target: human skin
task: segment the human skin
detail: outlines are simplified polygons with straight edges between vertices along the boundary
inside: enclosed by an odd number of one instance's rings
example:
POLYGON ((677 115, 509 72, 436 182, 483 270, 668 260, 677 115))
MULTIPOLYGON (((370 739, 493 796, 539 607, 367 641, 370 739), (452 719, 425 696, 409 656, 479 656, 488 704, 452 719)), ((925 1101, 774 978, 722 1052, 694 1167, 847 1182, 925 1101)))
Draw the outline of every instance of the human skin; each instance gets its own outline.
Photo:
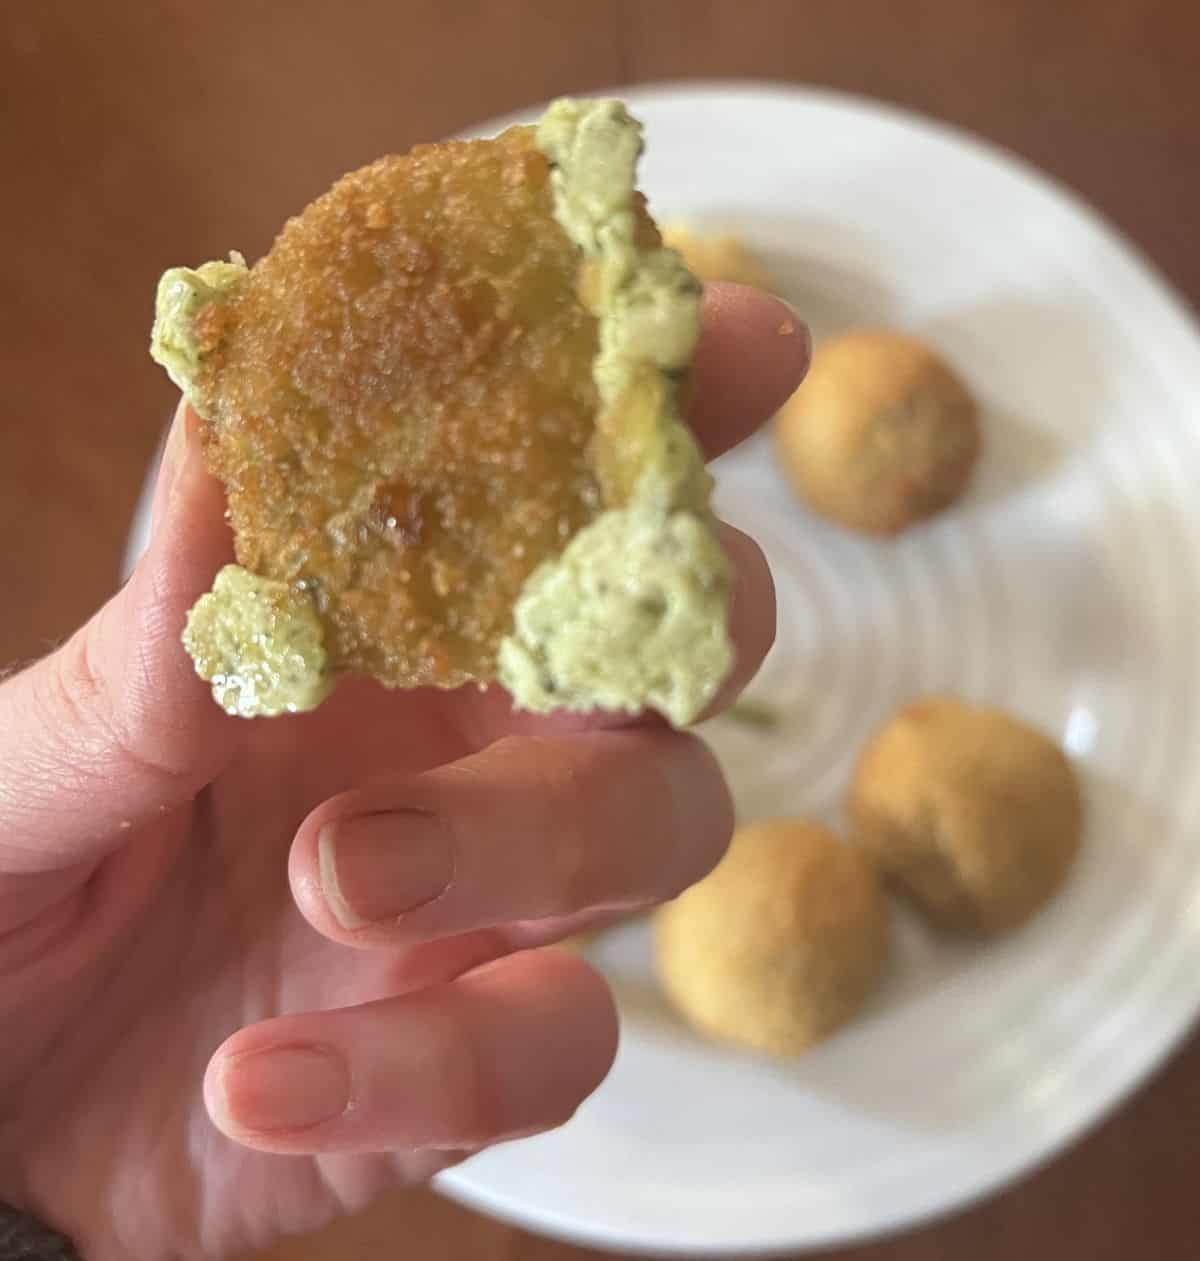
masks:
MULTIPOLYGON (((616 1046, 616 1019, 606 986, 581 958, 546 946, 623 910, 666 900, 711 870, 729 841, 732 811, 719 768, 699 741, 651 716, 639 719, 516 715, 499 691, 389 693, 367 680, 346 679, 318 713, 249 723, 220 712, 178 642, 185 613, 232 554, 220 486, 202 468, 193 415, 181 408, 167 444, 155 497, 151 545, 125 587, 58 651, 0 684, 0 1195, 71 1234, 90 1261, 225 1257, 352 1212, 389 1187, 420 1181, 490 1143, 560 1125, 606 1074, 616 1046)), ((790 311, 773 299, 730 285, 707 295, 691 422, 709 456, 748 436, 793 391, 807 365, 808 339, 790 311)), ((722 535, 737 572, 731 623, 738 663, 715 708, 727 706, 757 667, 774 635, 771 579, 756 545, 730 529, 722 535)))

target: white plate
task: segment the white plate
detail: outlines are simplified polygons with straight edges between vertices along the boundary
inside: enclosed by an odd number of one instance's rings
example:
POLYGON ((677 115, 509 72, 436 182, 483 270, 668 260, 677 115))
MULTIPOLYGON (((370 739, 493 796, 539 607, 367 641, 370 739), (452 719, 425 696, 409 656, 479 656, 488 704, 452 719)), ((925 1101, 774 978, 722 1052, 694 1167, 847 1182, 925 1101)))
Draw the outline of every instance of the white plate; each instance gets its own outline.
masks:
POLYGON ((786 708, 787 723, 771 735, 710 723, 744 814, 801 810, 836 820, 851 757, 876 720, 911 694, 940 689, 1003 703, 1062 738, 1086 779, 1090 816, 1085 854, 1065 895, 1022 934, 982 949, 940 947, 903 919, 888 984, 860 1022, 799 1062, 781 1066, 706 1045, 687 1033, 655 994, 644 925, 622 929, 593 952, 612 978, 624 1013, 624 1040, 611 1078, 565 1130, 493 1150, 438 1179, 447 1194, 539 1231, 625 1250, 715 1253, 796 1250, 893 1230, 994 1190, 1063 1147, 1137 1086, 1186 1032, 1200 1004, 1200 734, 1196 633, 1200 620, 1200 338, 1180 302, 1093 213, 1029 168, 959 133, 889 109, 823 93, 730 85, 626 93, 649 133, 642 180, 657 215, 736 230, 758 249, 818 335, 850 324, 883 323, 914 330, 944 350, 985 404, 986 450, 979 480, 963 508, 893 544, 861 542, 806 518, 781 483, 766 445, 759 440, 720 462, 720 510, 764 542, 780 585, 780 638, 753 691, 786 708))

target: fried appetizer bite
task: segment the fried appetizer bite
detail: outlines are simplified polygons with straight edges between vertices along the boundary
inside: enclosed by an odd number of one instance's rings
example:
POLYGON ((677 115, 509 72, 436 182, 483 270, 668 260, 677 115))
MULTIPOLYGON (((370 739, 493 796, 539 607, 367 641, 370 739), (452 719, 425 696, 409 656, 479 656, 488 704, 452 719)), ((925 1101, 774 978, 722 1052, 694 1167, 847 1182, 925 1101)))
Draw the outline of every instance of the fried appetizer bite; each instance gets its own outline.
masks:
POLYGON ((655 914, 658 977, 669 1000, 693 1027, 712 1037, 778 1056, 798 1055, 852 1019, 881 977, 888 949, 888 910, 878 877, 869 858, 815 823, 798 820, 774 820, 740 827, 725 858, 709 876, 655 914))
POLYGON ((775 421, 776 454, 795 490, 814 511, 844 526, 870 535, 891 536, 935 514, 956 501, 967 487, 981 445, 976 405, 966 387, 941 358, 920 341, 897 333, 865 330, 847 333, 817 346, 807 379, 781 410, 775 421))
POLYGON ((340 671, 360 671, 396 688, 499 682, 528 710, 656 707, 677 725, 693 720, 711 700, 732 662, 726 622, 730 574, 709 507, 710 479, 681 413, 681 395, 698 335, 701 285, 661 239, 633 182, 642 146, 641 127, 617 101, 555 102, 536 127, 515 127, 493 139, 422 146, 351 173, 285 226, 269 253, 250 268, 239 258, 168 271, 160 281, 152 350, 204 420, 206 461, 226 487, 238 563, 224 570, 190 615, 184 642, 223 708, 247 716, 295 712, 319 705, 340 671))
POLYGON ((703 282, 735 282, 770 291, 771 287, 766 268, 742 240, 731 234, 703 234, 682 223, 671 223, 663 228, 662 235, 664 244, 678 251, 691 272, 703 282))
POLYGON ((1000 710, 935 697, 907 705, 877 732, 860 755, 849 800, 855 840, 874 857, 887 879, 939 929, 949 933, 988 936, 1014 929, 1032 917, 1061 887, 1080 847, 1083 825, 1082 797, 1071 764, 1061 749, 1040 732, 1000 710))

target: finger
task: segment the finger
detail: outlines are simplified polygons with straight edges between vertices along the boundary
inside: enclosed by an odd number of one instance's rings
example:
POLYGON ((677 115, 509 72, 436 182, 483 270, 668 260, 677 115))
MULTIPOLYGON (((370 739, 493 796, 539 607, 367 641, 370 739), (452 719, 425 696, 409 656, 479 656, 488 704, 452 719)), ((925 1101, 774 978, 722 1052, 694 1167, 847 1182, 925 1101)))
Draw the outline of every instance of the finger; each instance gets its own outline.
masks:
MULTIPOLYGON (((611 927, 640 918, 646 912, 620 908, 582 911, 560 916, 515 922, 492 928, 480 929, 435 941, 425 942, 388 954, 373 995, 394 995, 445 983, 485 964, 514 953, 575 940, 581 942, 600 935, 611 927)), ((374 957, 382 962, 385 957, 382 952, 374 957)))
POLYGON ((661 727, 591 732, 559 738, 508 738, 455 763, 394 784, 380 783, 328 800, 302 824, 288 864, 293 893, 302 912, 319 931, 337 941, 364 946, 396 947, 509 923, 600 909, 648 905, 674 896, 712 869, 724 851, 732 830, 732 808, 724 779, 713 755, 698 738, 661 727))
POLYGON ((616 1050, 616 1014, 606 985, 583 961, 557 950, 514 955, 439 987, 341 1010, 281 1017, 240 1031, 218 1049, 206 1072, 204 1095, 211 1118, 222 1131, 246 1145, 278 1153, 301 1153, 466 1148, 549 1129, 565 1122, 606 1075, 616 1050))
POLYGON ((40 898, 54 896, 54 873, 83 869, 144 821, 191 798, 233 753, 238 725, 219 710, 178 644, 186 612, 231 553, 221 487, 203 468, 196 435, 188 436, 182 406, 163 457, 155 500, 156 523, 150 545, 125 586, 61 649, 0 686, 0 879, 0 895, 29 909, 40 898))
POLYGON ((758 672, 775 639, 777 627, 776 593, 769 565, 762 550, 753 538, 735 527, 723 523, 719 526, 721 542, 733 565, 734 581, 730 599, 729 625, 735 652, 733 667, 699 722, 724 710, 736 699, 758 672))
POLYGON ((714 458, 744 440, 764 424, 799 386, 808 368, 812 342, 808 329, 787 302, 747 286, 723 283, 706 286, 702 315, 702 328, 690 382, 689 422, 707 458, 714 458))
MULTIPOLYGON (((729 631, 734 650, 734 662, 717 695, 699 721, 725 709, 735 699, 756 674, 773 643, 777 625, 774 583, 765 557, 754 539, 724 522, 719 527, 719 536, 732 564, 734 579, 730 600, 729 631)), ((636 725, 662 725, 663 720, 651 712, 636 714, 598 710, 582 713, 560 711, 547 716, 514 709, 510 695, 497 685, 482 689, 463 689, 446 697, 447 714, 459 731, 464 748, 479 749, 507 734, 558 736, 588 730, 624 728, 636 725)))

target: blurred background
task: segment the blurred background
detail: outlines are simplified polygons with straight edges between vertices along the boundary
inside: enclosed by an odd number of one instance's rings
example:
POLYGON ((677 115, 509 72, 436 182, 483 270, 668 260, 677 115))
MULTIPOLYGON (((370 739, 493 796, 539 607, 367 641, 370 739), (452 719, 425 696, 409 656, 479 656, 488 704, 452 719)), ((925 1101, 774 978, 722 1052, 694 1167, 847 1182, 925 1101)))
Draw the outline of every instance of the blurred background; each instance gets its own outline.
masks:
MULTIPOLYGON (((0 668, 42 654, 112 591, 130 513, 174 393, 146 353, 154 283, 164 267, 242 250, 251 260, 266 250, 277 227, 349 168, 556 94, 675 79, 752 78, 820 84, 896 102, 973 130, 1036 163, 1091 201, 1135 241, 1194 306, 1200 302, 1200 140, 1200 7, 1195 0, 702 0, 492 0, 361 0, 350 6, 311 0, 158 0, 153 5, 71 0, 5 0, 0 7, 0 230, 7 254, 0 324, 0 668)), ((1054 1165, 981 1207, 905 1237, 837 1253, 848 1261, 994 1261, 1028 1255, 1070 1261, 1193 1256, 1195 1151, 1200 1150, 1200 1044, 1193 1040, 1137 1099, 1054 1165)), ((428 1261, 563 1261, 604 1255, 530 1237, 419 1192, 396 1197, 358 1220, 272 1253, 273 1257, 405 1256, 428 1261)))

